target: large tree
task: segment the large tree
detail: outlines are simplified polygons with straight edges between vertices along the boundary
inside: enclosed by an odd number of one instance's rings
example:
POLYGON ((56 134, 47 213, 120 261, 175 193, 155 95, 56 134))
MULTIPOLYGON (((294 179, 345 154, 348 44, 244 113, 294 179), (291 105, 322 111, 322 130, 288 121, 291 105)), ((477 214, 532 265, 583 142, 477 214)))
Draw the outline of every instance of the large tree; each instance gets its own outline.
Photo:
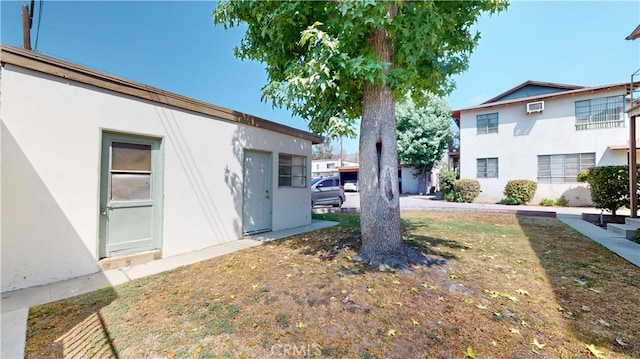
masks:
POLYGON ((454 87, 450 76, 466 70, 469 57, 480 36, 471 29, 482 12, 496 12, 506 8, 506 3, 499 0, 457 1, 377 1, 373 0, 293 1, 220 1, 213 13, 214 22, 226 28, 246 24, 246 32, 240 44, 234 49, 236 57, 263 62, 266 66, 268 82, 263 88, 263 98, 278 107, 287 107, 294 114, 308 120, 310 130, 320 135, 331 129, 331 120, 337 118, 350 123, 361 117, 359 148, 361 221, 362 242, 358 259, 377 267, 406 268, 409 262, 418 262, 423 258, 406 246, 401 235, 398 184, 395 106, 396 100, 409 92, 417 94, 424 90, 444 95, 454 87))
POLYGON ((418 192, 427 193, 427 177, 437 161, 441 159, 445 150, 453 140, 453 135, 450 127, 452 123, 451 112, 443 98, 425 90, 424 95, 426 101, 424 106, 418 107, 409 96, 396 107, 398 147, 398 157, 401 164, 414 167, 418 181, 418 192))
POLYGON ((333 147, 330 141, 331 140, 327 140, 323 143, 312 146, 312 160, 329 160, 333 158, 333 147))

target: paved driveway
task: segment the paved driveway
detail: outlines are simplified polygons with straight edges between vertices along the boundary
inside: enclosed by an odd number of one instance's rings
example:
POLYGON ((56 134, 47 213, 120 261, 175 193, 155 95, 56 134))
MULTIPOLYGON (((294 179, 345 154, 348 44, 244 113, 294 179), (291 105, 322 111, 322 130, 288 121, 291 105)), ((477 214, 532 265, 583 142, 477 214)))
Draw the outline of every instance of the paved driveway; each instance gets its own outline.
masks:
MULTIPOLYGON (((448 202, 439 200, 434 196, 402 195, 400 199, 400 207, 404 210, 422 210, 426 209, 439 210, 468 210, 494 212, 536 211, 537 212, 554 212, 560 214, 572 214, 579 215, 583 213, 600 213, 600 210, 592 207, 549 207, 534 205, 525 205, 521 206, 505 205, 485 203, 462 203, 448 202)), ((359 193, 347 192, 346 194, 346 200, 342 207, 344 210, 353 209, 360 210, 359 193)))

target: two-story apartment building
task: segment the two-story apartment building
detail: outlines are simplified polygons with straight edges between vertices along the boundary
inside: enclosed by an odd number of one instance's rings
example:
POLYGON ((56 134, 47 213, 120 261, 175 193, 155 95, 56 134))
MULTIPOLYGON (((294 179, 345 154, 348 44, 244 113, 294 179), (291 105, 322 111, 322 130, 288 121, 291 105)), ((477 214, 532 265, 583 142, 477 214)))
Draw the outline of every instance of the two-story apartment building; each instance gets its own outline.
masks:
POLYGON ((537 202, 545 198, 557 199, 563 196, 572 207, 592 204, 587 184, 577 182, 576 178, 579 171, 594 166, 627 164, 628 142, 628 121, 625 113, 629 83, 589 87, 527 81, 479 105, 454 111, 453 116, 460 128, 460 178, 476 178, 483 188, 477 202, 497 202, 504 198, 503 191, 508 180, 527 179, 537 181, 538 187, 533 202, 537 202))

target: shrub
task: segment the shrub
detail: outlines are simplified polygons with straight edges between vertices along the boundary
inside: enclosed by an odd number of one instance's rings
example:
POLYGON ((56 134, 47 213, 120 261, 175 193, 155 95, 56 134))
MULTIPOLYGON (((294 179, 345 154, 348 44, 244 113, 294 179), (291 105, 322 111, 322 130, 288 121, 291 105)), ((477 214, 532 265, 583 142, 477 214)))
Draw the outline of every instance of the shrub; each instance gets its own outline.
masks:
POLYGON ((581 171, 578 175, 578 181, 589 184, 591 194, 591 198, 596 208, 609 210, 614 216, 619 208, 630 206, 629 187, 629 171, 628 166, 600 166, 581 171))
POLYGON ((521 179, 519 180, 509 180, 505 186, 504 193, 505 197, 506 196, 505 200, 506 204, 513 204, 518 205, 525 204, 531 201, 533 198, 537 189, 537 182, 530 180, 521 179))
POLYGON ((557 206, 564 207, 568 206, 568 200, 563 196, 561 196, 557 201, 556 199, 555 205, 557 206))
POLYGON ((549 199, 545 198, 539 204, 542 206, 553 206, 555 202, 553 199, 549 199))
POLYGON ((480 184, 477 180, 473 179, 461 179, 454 182, 454 190, 455 196, 454 198, 456 202, 463 202, 470 203, 474 201, 478 197, 481 188, 480 184))
POLYGON ((454 201, 455 195, 454 184, 457 178, 456 172, 451 171, 441 171, 438 175, 441 195, 443 200, 450 201, 454 201))

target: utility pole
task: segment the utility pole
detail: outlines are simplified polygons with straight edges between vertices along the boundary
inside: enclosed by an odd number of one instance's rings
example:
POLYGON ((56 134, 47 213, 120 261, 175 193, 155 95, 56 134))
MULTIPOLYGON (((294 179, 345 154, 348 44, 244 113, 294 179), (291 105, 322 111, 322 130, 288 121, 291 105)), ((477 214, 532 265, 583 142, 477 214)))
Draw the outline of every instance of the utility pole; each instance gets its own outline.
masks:
POLYGON ((31 0, 31 4, 30 9, 24 2, 22 5, 22 18, 23 40, 23 47, 28 50, 31 50, 31 42, 30 31, 32 27, 33 17, 35 4, 35 0, 31 0))
POLYGON ((343 161, 344 154, 343 149, 343 136, 341 136, 340 139, 340 167, 342 167, 344 166, 343 161))

